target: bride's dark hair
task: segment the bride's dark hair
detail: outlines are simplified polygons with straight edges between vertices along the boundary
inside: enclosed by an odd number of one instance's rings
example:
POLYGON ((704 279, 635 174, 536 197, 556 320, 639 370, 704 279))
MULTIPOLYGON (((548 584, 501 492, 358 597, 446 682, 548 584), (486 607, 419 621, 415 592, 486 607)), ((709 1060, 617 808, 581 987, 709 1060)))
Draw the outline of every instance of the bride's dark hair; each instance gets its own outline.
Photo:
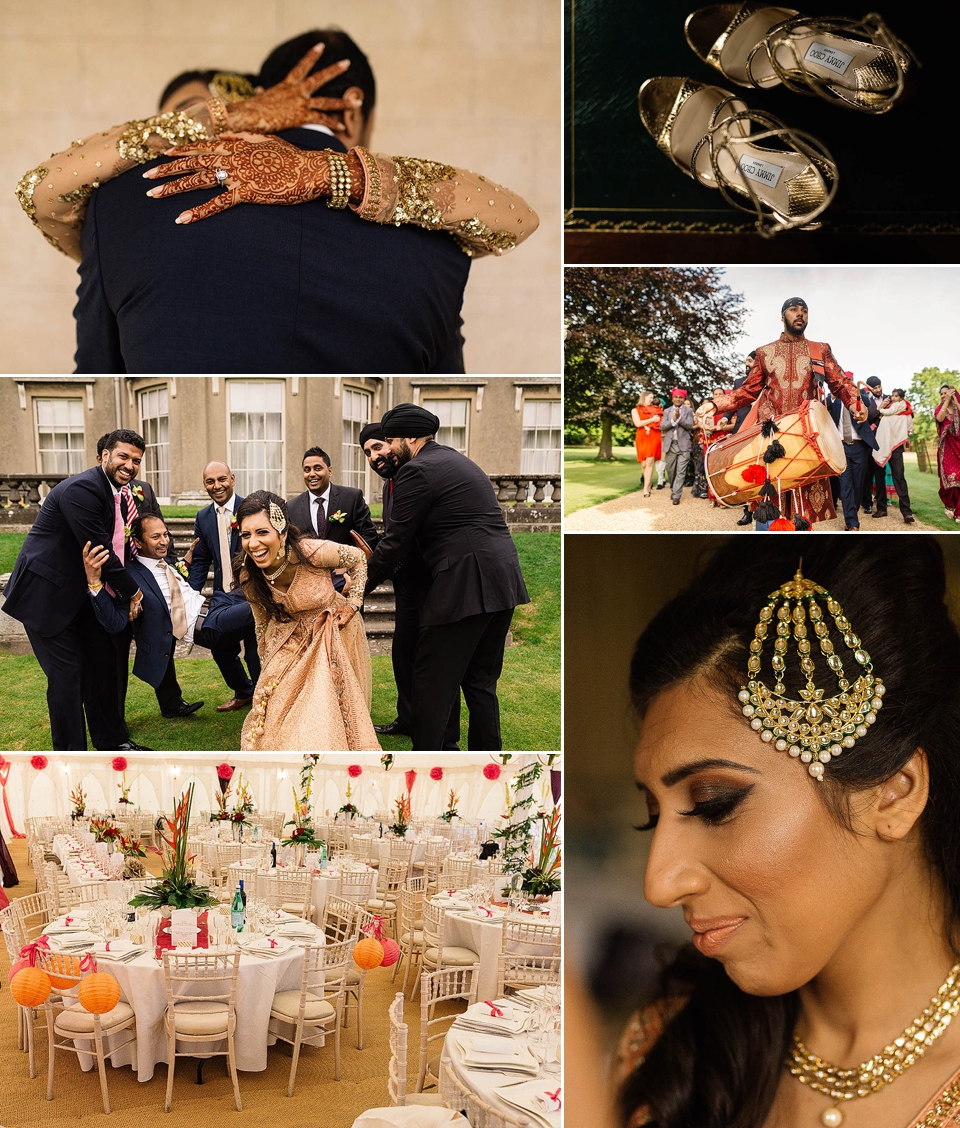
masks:
MULTIPOLYGON (((889 779, 922 747, 929 762, 931 790, 918 826, 932 873, 941 884, 955 923, 960 921, 960 753, 955 708, 960 698, 960 639, 945 604, 945 568, 938 542, 924 533, 848 539, 835 536, 742 538, 724 546, 707 562, 695 582, 655 617, 638 640, 631 665, 630 692, 641 720, 658 693, 696 676, 708 678, 726 697, 737 717, 750 640, 766 597, 794 575, 802 552, 803 575, 831 591, 859 636, 887 690, 876 726, 827 768, 820 795, 838 822, 849 827, 851 795, 889 779)), ((720 962, 702 956, 690 945, 663 974, 658 998, 688 1000, 620 1091, 624 1120, 641 1104, 649 1105, 654 1128, 760 1128, 767 1118, 781 1077, 798 1011, 797 993, 768 997, 748 996, 728 978, 720 962)), ((798 697, 799 670, 792 686, 786 677, 787 695, 798 697)))
MULTIPOLYGON (((249 602, 258 605, 273 617, 281 621, 287 621, 290 617, 279 604, 274 601, 271 590, 260 568, 250 560, 242 546, 240 550, 233 558, 232 569, 249 602)), ((278 495, 266 490, 260 490, 247 495, 236 510, 235 517, 239 530, 245 517, 265 512, 268 522, 271 502, 280 508, 284 517, 287 553, 292 553, 294 560, 303 560, 304 554, 299 550, 301 542, 304 538, 297 526, 290 524, 286 501, 278 495)))

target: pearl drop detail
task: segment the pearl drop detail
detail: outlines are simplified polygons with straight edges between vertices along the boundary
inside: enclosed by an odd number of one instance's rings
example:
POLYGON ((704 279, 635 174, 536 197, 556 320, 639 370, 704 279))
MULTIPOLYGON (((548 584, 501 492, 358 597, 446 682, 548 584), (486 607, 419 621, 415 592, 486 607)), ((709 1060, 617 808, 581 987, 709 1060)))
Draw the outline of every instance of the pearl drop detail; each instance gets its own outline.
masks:
POLYGON ((820 1115, 821 1123, 827 1128, 839 1128, 843 1121, 843 1112, 838 1108, 832 1107, 823 1111, 820 1115))
POLYGON ((803 763, 808 764, 812 761, 813 757, 812 752, 805 750, 800 753, 800 758, 803 763))
POLYGON ((788 750, 790 757, 796 758, 801 755, 801 751, 800 747, 796 745, 791 745, 788 750))
POLYGON ((787 742, 784 738, 779 738, 775 743, 775 749, 782 752, 786 750, 788 746, 787 742))

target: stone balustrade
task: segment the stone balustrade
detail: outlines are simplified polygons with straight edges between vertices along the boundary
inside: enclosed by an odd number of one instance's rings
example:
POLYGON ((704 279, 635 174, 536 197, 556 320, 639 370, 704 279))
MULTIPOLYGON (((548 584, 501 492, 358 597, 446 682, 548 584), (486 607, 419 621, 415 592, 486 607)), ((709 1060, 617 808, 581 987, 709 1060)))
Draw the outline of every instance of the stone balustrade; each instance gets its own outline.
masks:
POLYGON ((0 475, 0 522, 30 524, 38 514, 42 499, 54 486, 65 479, 68 475, 0 475))

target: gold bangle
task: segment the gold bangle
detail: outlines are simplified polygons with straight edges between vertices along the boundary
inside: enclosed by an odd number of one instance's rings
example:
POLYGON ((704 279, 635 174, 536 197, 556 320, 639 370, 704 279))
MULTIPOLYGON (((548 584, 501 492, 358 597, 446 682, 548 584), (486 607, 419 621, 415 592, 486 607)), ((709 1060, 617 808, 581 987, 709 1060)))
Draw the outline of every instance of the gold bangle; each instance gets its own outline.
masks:
POLYGON ((104 586, 102 581, 95 586, 88 583, 88 590, 93 594, 97 594, 104 586))
POLYGON ((333 150, 326 149, 330 179, 330 197, 327 201, 327 206, 336 209, 345 209, 348 205, 352 187, 351 174, 344 155, 333 150))
POLYGON ((382 193, 381 178, 379 166, 374 156, 363 147, 358 145, 352 150, 360 161, 365 173, 364 202, 362 209, 358 213, 364 220, 374 220, 379 212, 381 203, 382 193))
POLYGON ((224 132, 228 131, 230 127, 227 107, 223 100, 219 96, 215 96, 206 100, 205 103, 212 119, 215 135, 219 135, 224 132))

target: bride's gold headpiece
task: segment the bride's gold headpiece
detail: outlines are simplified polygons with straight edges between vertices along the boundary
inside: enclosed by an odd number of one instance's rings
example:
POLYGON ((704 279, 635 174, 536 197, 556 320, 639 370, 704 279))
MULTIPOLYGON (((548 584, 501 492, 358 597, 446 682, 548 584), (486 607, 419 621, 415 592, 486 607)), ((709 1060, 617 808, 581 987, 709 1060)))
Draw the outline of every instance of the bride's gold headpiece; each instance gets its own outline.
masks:
POLYGON ((743 714, 763 741, 807 764, 810 775, 822 782, 825 764, 855 744, 875 721, 886 689, 881 680, 873 674, 871 659, 844 615, 840 604, 822 587, 803 577, 799 567, 794 579, 773 592, 761 610, 750 647, 747 682, 738 695, 743 714), (799 701, 784 697, 783 676, 791 628, 799 657, 799 664, 808 681, 799 701), (812 680, 815 666, 807 633, 808 619, 828 667, 836 674, 839 688, 835 696, 824 699, 825 689, 818 689, 812 680), (821 597, 846 647, 853 651, 853 658, 863 671, 852 684, 844 675, 843 663, 829 636, 829 627, 817 597, 821 597), (768 630, 775 621, 776 627, 772 665, 776 681, 772 692, 760 678, 761 653, 768 630))
POLYGON ((286 530, 287 524, 282 509, 277 503, 270 501, 269 506, 269 518, 271 523, 278 533, 282 533, 286 530))

